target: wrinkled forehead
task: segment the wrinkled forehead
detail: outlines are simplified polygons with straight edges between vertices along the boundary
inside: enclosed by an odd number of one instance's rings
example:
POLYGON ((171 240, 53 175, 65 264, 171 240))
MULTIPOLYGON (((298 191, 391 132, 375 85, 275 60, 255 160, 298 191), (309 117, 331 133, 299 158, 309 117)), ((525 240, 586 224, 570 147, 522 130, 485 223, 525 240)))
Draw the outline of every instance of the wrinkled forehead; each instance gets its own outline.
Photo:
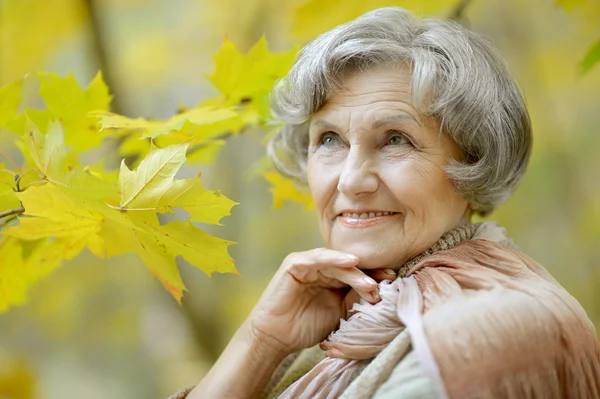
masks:
POLYGON ((328 111, 333 108, 342 106, 353 107, 363 107, 368 108, 369 104, 376 106, 388 105, 393 107, 395 103, 410 107, 414 118, 418 120, 420 116, 428 116, 426 100, 431 96, 421 93, 415 95, 413 88, 414 77, 410 62, 401 62, 389 63, 360 68, 353 65, 348 66, 334 75, 328 84, 321 102, 311 116, 328 111))

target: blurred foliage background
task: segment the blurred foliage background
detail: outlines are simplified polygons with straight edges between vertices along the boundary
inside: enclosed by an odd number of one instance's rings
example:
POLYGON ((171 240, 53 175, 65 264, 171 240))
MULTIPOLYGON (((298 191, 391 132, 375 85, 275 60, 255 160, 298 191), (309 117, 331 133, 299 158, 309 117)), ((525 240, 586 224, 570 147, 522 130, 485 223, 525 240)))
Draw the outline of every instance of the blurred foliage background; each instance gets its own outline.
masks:
MULTIPOLYGON (((451 17, 492 40, 506 57, 525 94, 534 125, 534 149, 528 172, 516 195, 490 218, 502 222, 521 249, 543 264, 581 303, 600 329, 600 133, 600 64, 582 75, 580 63, 589 49, 600 36, 600 2, 593 0, 526 0, 380 0, 368 2, 351 0, 0 0, 0 86, 40 69, 65 75, 71 70, 84 86, 100 68, 115 97, 112 110, 132 117, 170 117, 180 105, 191 106, 216 93, 204 75, 213 71, 212 56, 228 36, 241 50, 248 50, 264 33, 272 50, 286 50, 362 13, 381 6, 399 5, 420 13, 451 17)), ((204 185, 240 202, 221 227, 207 229, 213 234, 239 243, 229 249, 240 273, 206 277, 181 261, 182 274, 189 290, 180 308, 134 255, 104 261, 86 253, 65 265, 33 289, 28 304, 0 316, 0 398, 161 398, 201 379, 257 299, 283 258, 289 253, 323 245, 316 227, 316 216, 298 203, 274 209, 267 182, 251 173, 264 154, 264 132, 250 131, 230 139, 214 165, 201 168, 204 185)), ((10 155, 13 150, 11 136, 0 133, 0 147, 10 155)), ((35 93, 37 87, 25 84, 24 93, 35 93)))

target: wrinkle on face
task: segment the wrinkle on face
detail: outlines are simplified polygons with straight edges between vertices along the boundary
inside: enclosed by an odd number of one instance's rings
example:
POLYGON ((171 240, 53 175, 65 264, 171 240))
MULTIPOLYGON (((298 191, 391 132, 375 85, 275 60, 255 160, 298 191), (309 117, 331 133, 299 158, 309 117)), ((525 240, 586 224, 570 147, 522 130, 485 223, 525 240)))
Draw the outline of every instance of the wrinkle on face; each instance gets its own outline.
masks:
POLYGON ((429 248, 442 234, 463 222, 469 213, 467 204, 459 195, 445 171, 450 161, 461 157, 461 150, 441 128, 436 117, 419 114, 412 102, 410 69, 389 67, 347 75, 344 86, 324 104, 322 108, 312 116, 309 131, 309 151, 307 177, 318 211, 321 234, 329 247, 357 255, 361 262, 358 267, 368 268, 383 267, 399 268, 405 261, 429 248), (342 209, 373 209, 400 213, 379 225, 361 229, 352 229, 341 224, 338 216, 342 209))

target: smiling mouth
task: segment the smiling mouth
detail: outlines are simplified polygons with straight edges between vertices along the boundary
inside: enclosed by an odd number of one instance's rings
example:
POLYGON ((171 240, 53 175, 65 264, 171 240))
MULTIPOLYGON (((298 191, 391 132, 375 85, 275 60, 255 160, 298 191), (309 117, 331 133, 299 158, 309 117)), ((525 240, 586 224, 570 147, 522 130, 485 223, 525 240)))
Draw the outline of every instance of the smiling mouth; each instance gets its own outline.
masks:
POLYGON ((338 218, 341 224, 347 227, 352 228, 363 228, 368 227, 385 222, 391 219, 400 214, 399 212, 374 212, 352 213, 347 213, 345 212, 338 215, 338 218))
POLYGON ((383 216, 394 215, 392 214, 396 214, 399 212, 365 212, 361 213, 341 213, 339 216, 356 219, 365 219, 383 216))

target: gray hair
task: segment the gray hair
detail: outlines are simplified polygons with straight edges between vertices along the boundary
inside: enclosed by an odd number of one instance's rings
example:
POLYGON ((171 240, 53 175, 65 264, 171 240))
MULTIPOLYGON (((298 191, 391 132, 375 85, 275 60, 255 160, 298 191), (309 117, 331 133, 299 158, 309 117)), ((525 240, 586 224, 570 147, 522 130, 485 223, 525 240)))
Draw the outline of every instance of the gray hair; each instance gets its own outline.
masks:
POLYGON ((349 69, 365 70, 384 65, 409 63, 412 73, 412 92, 415 104, 419 112, 437 117, 442 127, 463 151, 463 161, 453 160, 445 170, 464 199, 470 203, 479 214, 486 215, 510 196, 523 176, 529 159, 532 141, 530 120, 522 95, 510 75, 503 59, 495 49, 482 38, 453 22, 434 19, 418 19, 406 10, 395 7, 374 10, 321 35, 302 49, 296 62, 286 77, 279 81, 271 94, 271 104, 274 118, 284 125, 269 142, 268 152, 278 170, 287 176, 305 182, 308 150, 308 128, 311 116, 323 106, 329 96, 342 86, 344 71, 349 69))

